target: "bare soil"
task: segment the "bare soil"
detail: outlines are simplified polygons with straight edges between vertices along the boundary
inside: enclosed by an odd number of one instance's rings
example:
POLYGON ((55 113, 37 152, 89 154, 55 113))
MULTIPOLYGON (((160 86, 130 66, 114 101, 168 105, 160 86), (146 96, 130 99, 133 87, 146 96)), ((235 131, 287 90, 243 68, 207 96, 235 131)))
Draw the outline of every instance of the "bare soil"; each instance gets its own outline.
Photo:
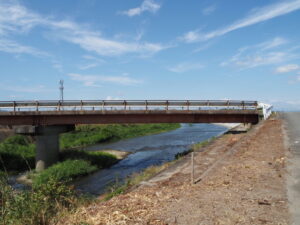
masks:
POLYGON ((195 154, 195 177, 202 179, 195 184, 191 185, 190 174, 190 161, 188 156, 173 166, 131 192, 117 196, 106 202, 95 203, 86 207, 79 208, 75 213, 62 219, 59 224, 79 224, 83 222, 90 224, 185 224, 221 225, 244 224, 274 224, 290 224, 285 183, 285 163, 286 159, 281 120, 271 119, 256 126, 246 134, 228 134, 219 138, 205 148, 195 154))

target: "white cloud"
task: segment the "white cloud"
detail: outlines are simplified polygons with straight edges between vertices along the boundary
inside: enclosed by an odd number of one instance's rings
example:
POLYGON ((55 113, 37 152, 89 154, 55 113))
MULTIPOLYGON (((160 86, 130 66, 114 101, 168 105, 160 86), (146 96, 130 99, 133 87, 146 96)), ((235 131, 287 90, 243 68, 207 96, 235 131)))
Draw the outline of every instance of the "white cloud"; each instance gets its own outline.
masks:
POLYGON ((195 63, 187 62, 183 62, 185 63, 181 63, 167 69, 170 71, 178 73, 181 73, 193 70, 198 70, 203 68, 204 66, 200 63, 195 63))
POLYGON ((144 0, 142 4, 139 7, 133 8, 122 12, 120 13, 128 16, 131 17, 139 15, 143 13, 144 12, 148 11, 152 13, 155 13, 160 9, 161 5, 157 3, 152 0, 144 0))
POLYGON ((263 49, 261 50, 266 50, 274 48, 285 44, 289 42, 285 39, 281 37, 275 37, 274 39, 267 41, 257 45, 256 47, 263 49))
POLYGON ((14 86, 6 85, 2 85, 1 83, 1 89, 13 92, 31 93, 39 93, 52 91, 51 89, 47 89, 44 85, 28 86, 20 86, 16 85, 14 86))
MULTIPOLYGON (((90 52, 94 52, 99 55, 108 56, 115 56, 129 53, 148 54, 152 54, 169 47, 158 43, 139 42, 139 40, 125 41, 120 41, 103 37, 101 32, 92 30, 88 26, 65 20, 58 20, 53 17, 48 17, 32 12, 23 6, 14 2, 16 1, 10 1, 6 2, 0 1, 0 40, 5 36, 8 41, 8 37, 15 34, 30 32, 34 28, 38 26, 43 27, 44 29, 52 31, 49 36, 54 37, 58 40, 63 40, 78 45, 83 49, 90 52)), ((143 4, 149 11, 152 6, 154 12, 157 7, 155 3, 151 1, 145 1, 143 4)), ((27 46, 23 46, 22 53, 34 53, 33 49, 27 46)), ((23 45, 15 43, 16 49, 20 49, 23 45)), ((13 53, 12 49, 13 45, 11 45, 10 50, 5 51, 13 53)))
POLYGON ((106 99, 107 100, 120 100, 122 98, 118 97, 107 96, 106 99))
POLYGON ((207 7, 202 10, 202 14, 206 16, 212 14, 216 9, 216 5, 211 5, 207 7))
POLYGON ((293 71, 299 70, 300 68, 300 66, 296 64, 286 64, 288 65, 281 66, 276 68, 275 72, 278 73, 287 73, 293 71))
POLYGON ((300 9, 300 0, 295 0, 291 1, 284 1, 253 10, 246 17, 231 24, 222 28, 217 29, 211 32, 206 33, 202 33, 197 30, 193 31, 190 31, 183 35, 182 40, 189 43, 192 42, 203 41, 211 39, 245 27, 252 25, 278 17, 300 9))
POLYGON ((246 68, 251 68, 266 65, 281 63, 281 62, 286 61, 289 56, 288 53, 284 52, 270 52, 266 53, 260 53, 252 55, 247 55, 243 57, 233 57, 233 60, 232 58, 231 63, 234 63, 236 66, 246 68))
POLYGON ((272 39, 255 45, 250 46, 246 46, 239 49, 237 53, 228 60, 221 63, 221 66, 225 66, 232 65, 241 68, 252 68, 265 65, 278 64, 292 59, 298 56, 293 53, 293 49, 286 49, 288 48, 280 49, 279 47, 289 42, 285 39, 280 37, 276 37, 272 39))
POLYGON ((90 63, 88 64, 87 64, 79 66, 79 69, 84 70, 85 70, 96 67, 100 64, 94 63, 90 63))
POLYGON ((89 55, 83 55, 82 58, 84 58, 84 64, 78 66, 79 69, 84 70, 85 70, 96 67, 100 65, 105 63, 106 61, 102 59, 89 55))
POLYGON ((40 51, 32 47, 23 45, 20 44, 11 40, 3 39, 0 38, 0 51, 15 54, 28 54, 41 57, 44 56, 49 56, 47 53, 40 51))
POLYGON ((82 82, 85 86, 92 87, 97 87, 101 86, 101 83, 111 83, 125 85, 133 85, 141 83, 141 81, 139 80, 134 79, 127 76, 114 76, 94 75, 84 75, 73 73, 68 74, 72 80, 73 80, 82 82))

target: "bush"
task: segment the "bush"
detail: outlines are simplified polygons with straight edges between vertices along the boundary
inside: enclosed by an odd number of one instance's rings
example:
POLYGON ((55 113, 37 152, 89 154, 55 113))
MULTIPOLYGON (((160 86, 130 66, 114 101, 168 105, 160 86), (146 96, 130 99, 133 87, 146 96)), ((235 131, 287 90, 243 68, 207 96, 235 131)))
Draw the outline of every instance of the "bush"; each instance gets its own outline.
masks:
POLYGON ((1 221, 0 219, 0 224, 7 225, 9 224, 14 225, 32 225, 49 224, 50 222, 57 213, 67 209, 76 201, 74 192, 70 188, 63 184, 54 180, 55 179, 50 179, 46 184, 40 185, 38 189, 33 190, 29 191, 23 191, 19 193, 15 192, 12 188, 3 181, 0 181, 1 188, 0 191, 0 204, 1 208, 0 213, 1 221))
POLYGON ((19 135, 9 137, 1 143, 0 144, 0 169, 10 171, 22 171, 34 168, 35 164, 35 145, 31 143, 29 139, 27 137, 19 135))
POLYGON ((101 168, 105 168, 109 167, 114 164, 118 161, 117 157, 109 153, 103 152, 91 152, 79 150, 65 150, 60 153, 60 157, 61 161, 63 161, 69 159, 80 159, 85 160, 96 166, 100 169, 101 168))
POLYGON ((50 167, 34 176, 33 177, 33 187, 34 189, 38 188, 52 179, 56 181, 57 182, 68 182, 77 177, 88 174, 92 172, 97 170, 97 167, 93 165, 92 166, 90 162, 83 160, 66 160, 66 161, 58 163, 50 167))

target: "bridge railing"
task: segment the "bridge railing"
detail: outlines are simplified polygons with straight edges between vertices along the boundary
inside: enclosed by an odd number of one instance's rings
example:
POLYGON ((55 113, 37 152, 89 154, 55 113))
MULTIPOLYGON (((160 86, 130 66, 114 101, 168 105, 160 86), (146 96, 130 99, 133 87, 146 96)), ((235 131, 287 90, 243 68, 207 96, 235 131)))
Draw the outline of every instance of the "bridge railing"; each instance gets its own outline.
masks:
POLYGON ((253 110, 255 110, 258 108, 258 101, 248 101, 226 100, 66 100, 62 101, 50 100, 42 100, 40 101, 0 101, 0 111, 12 112, 25 111, 68 111, 97 110, 107 111, 112 110, 121 110, 125 111, 134 110, 142 110, 146 111, 153 110, 207 110, 212 109, 216 110, 221 109, 253 110))

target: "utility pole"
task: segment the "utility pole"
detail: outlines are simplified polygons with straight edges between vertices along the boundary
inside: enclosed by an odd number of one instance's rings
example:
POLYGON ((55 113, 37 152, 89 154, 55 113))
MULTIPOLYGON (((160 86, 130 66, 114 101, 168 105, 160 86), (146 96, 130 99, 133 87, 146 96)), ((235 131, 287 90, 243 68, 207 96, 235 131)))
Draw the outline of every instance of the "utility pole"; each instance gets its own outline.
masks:
POLYGON ((63 94, 64 86, 64 82, 65 81, 61 80, 59 82, 60 87, 59 85, 60 95, 60 101, 63 102, 64 98, 63 94))

